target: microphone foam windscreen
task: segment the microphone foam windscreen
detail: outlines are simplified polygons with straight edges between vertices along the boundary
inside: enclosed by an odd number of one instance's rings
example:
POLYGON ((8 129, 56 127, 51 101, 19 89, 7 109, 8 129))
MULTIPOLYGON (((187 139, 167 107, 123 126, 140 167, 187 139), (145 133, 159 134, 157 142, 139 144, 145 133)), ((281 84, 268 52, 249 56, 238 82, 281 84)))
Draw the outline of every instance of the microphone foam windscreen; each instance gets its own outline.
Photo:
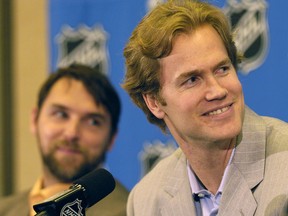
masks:
POLYGON ((80 178, 74 182, 74 184, 78 184, 85 188, 85 194, 87 201, 87 208, 93 205, 105 197, 113 191, 115 187, 115 181, 111 173, 110 173, 106 170, 101 168, 91 172, 80 178))

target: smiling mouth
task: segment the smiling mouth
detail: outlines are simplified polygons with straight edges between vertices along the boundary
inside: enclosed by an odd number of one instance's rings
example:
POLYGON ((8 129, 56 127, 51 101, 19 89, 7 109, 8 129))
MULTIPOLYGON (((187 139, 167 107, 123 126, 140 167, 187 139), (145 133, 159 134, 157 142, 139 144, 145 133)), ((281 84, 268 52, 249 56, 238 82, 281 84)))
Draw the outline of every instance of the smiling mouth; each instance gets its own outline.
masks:
POLYGON ((58 148, 59 151, 71 154, 77 154, 81 153, 78 149, 72 148, 67 148, 61 147, 63 148, 58 148))
POLYGON ((207 116, 212 116, 221 114, 225 112, 230 109, 231 105, 224 107, 220 109, 215 110, 204 114, 207 116))

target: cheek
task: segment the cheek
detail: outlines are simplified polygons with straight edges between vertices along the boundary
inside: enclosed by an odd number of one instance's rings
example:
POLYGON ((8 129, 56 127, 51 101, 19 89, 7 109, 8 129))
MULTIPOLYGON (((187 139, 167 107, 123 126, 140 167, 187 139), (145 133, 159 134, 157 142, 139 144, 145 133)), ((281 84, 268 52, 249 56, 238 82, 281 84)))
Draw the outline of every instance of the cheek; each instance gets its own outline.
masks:
POLYGON ((239 80, 237 80, 239 81, 235 83, 235 94, 239 97, 244 101, 243 95, 243 91, 242 86, 239 80))
POLYGON ((221 83, 223 84, 223 88, 224 86, 228 91, 236 96, 241 96, 243 94, 242 90, 242 86, 239 79, 238 78, 236 74, 232 76, 228 79, 224 81, 226 82, 221 83))
POLYGON ((198 106, 201 102, 201 97, 203 97, 203 95, 200 91, 196 91, 188 90, 184 92, 174 92, 169 95, 167 94, 165 98, 167 105, 162 108, 164 109, 166 114, 167 114, 171 117, 175 115, 176 121, 180 118, 187 118, 186 114, 190 116, 195 112, 196 112, 198 106))
POLYGON ((39 130, 41 137, 43 137, 43 139, 48 140, 52 140, 60 134, 60 132, 57 128, 51 127, 50 128, 47 124, 46 126, 41 126, 40 125, 39 130))
POLYGON ((53 143, 57 138, 60 132, 56 129, 58 128, 51 127, 51 125, 39 122, 39 123, 36 128, 35 134, 37 137, 38 141, 41 146, 42 149, 46 151, 47 151, 52 147, 51 143, 53 143))
POLYGON ((79 139, 81 140, 80 143, 82 143, 82 148, 85 148, 86 150, 92 152, 88 154, 98 154, 104 150, 102 149, 106 149, 109 142, 108 136, 105 132, 101 132, 93 133, 88 132, 86 133, 82 133, 82 137, 79 139))

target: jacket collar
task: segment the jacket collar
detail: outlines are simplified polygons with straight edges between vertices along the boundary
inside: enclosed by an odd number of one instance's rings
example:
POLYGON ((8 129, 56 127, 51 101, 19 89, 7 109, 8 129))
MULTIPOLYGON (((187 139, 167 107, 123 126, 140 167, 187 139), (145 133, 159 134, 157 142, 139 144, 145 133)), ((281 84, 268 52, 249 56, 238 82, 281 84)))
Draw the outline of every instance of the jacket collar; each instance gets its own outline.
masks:
POLYGON ((169 168, 170 166, 169 172, 165 179, 163 179, 164 190, 171 198, 168 204, 164 206, 161 210, 161 215, 166 216, 172 216, 187 215, 188 212, 192 216, 196 216, 194 203, 192 197, 192 193, 190 187, 186 166, 186 157, 179 147, 172 155, 173 159, 170 161, 169 168), (174 207, 177 206, 177 208, 174 207))
POLYGON ((262 119, 258 117, 255 113, 248 108, 245 108, 245 116, 242 133, 238 136, 235 154, 228 174, 228 180, 224 189, 219 210, 219 215, 235 215, 235 212, 239 212, 239 215, 253 215, 257 207, 257 204, 252 193, 254 188, 263 180, 264 172, 265 153, 266 137, 266 132, 265 125, 262 119))

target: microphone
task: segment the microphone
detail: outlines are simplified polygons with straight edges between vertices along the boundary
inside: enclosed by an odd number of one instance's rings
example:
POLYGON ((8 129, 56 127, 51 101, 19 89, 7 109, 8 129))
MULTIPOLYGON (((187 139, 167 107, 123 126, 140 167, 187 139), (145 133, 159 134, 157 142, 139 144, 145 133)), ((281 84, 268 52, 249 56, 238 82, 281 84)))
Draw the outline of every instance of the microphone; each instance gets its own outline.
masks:
POLYGON ((105 197, 113 191, 115 187, 115 181, 112 175, 106 170, 101 168, 91 172, 82 177, 75 181, 69 189, 59 193, 49 198, 42 203, 37 204, 32 207, 36 211, 36 215, 39 216, 76 215, 85 215, 85 209, 90 207, 105 197))

